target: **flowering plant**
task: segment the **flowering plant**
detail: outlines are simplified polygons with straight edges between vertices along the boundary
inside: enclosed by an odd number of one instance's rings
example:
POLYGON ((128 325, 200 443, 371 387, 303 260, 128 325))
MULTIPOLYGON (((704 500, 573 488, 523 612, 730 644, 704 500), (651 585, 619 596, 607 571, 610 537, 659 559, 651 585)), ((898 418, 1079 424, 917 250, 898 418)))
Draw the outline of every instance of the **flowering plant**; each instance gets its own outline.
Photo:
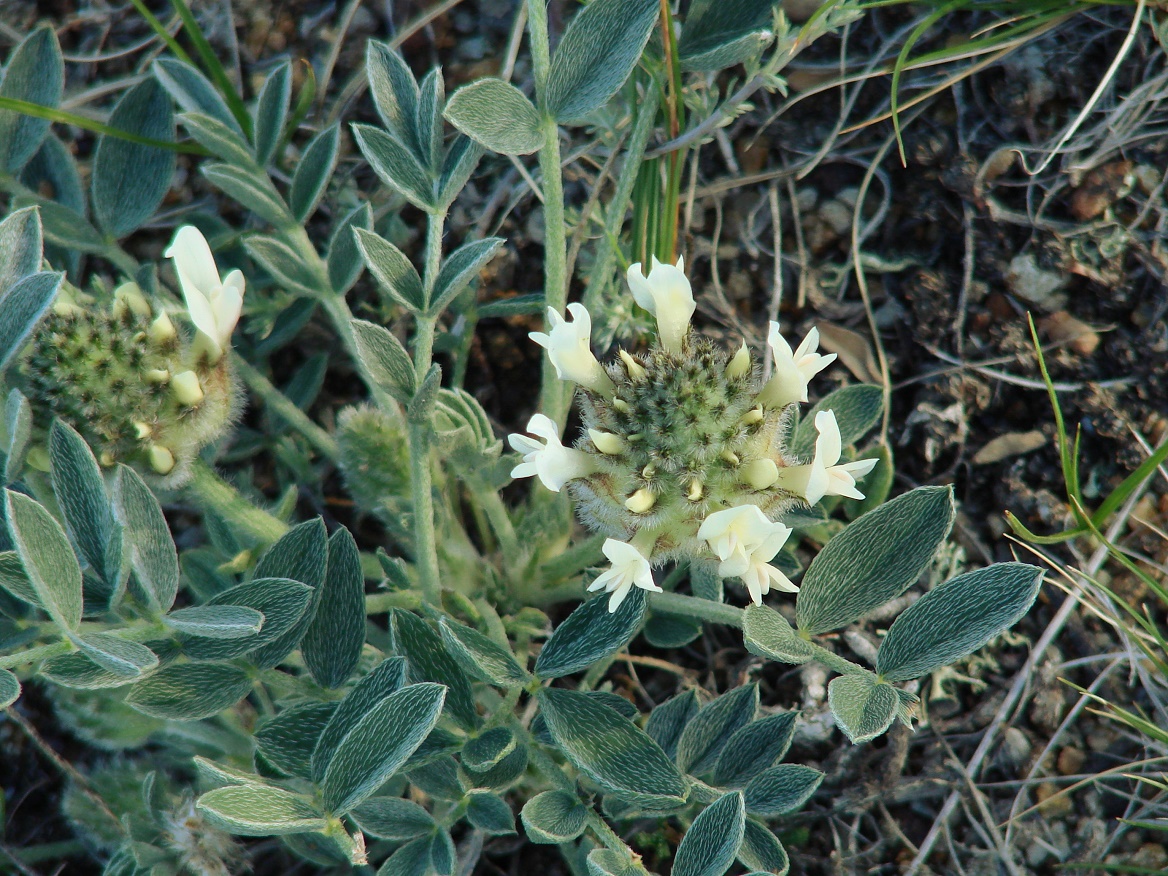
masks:
MULTIPOLYGON (((63 809, 109 873, 229 873, 258 851, 292 867, 376 867, 386 876, 467 873, 489 837, 517 834, 559 848, 573 873, 632 876, 653 867, 616 831, 648 819, 677 826, 673 876, 721 876, 737 861, 754 873, 786 874, 788 857, 771 824, 814 796, 823 773, 785 762, 798 720, 747 683, 706 697, 688 689, 642 712, 604 681, 607 668, 640 635, 653 647, 679 648, 714 623, 739 628, 751 653, 785 663, 821 662, 834 671, 829 709, 848 738, 863 742, 914 716, 912 681, 979 647, 1023 615, 1042 578, 1033 567, 1006 563, 963 574, 925 593, 891 624, 870 669, 816 638, 859 620, 917 583, 954 520, 952 491, 928 486, 891 499, 888 459, 853 452, 881 414, 882 390, 866 385, 841 387, 801 417, 812 379, 830 365, 812 330, 794 351, 772 323, 768 355, 722 349, 690 327, 697 301, 681 260, 643 237, 621 243, 625 203, 658 123, 663 84, 741 66, 756 87, 779 88, 778 70, 804 45, 859 14, 843 2, 796 29, 770 4, 692 4, 680 34, 655 0, 594 0, 575 14, 552 55, 544 3, 527 4, 536 98, 489 76, 447 95, 440 69, 418 79, 391 46, 369 42, 366 80, 380 124, 351 125, 360 156, 388 191, 377 208, 336 172, 344 154, 336 123, 301 137, 288 64, 272 69, 250 105, 183 58, 161 57, 115 106, 92 159, 90 195, 64 184, 80 175, 46 119, 0 114, 0 185, 13 202, 0 227, 0 364, 7 394, 0 438, 4 525, 0 532, 0 704, 19 715, 26 687, 44 690, 58 719, 89 745, 120 756, 72 775, 63 809), (492 236, 447 246, 452 208, 486 153, 539 154, 545 217, 543 295, 480 301, 480 279, 506 242, 492 236), (629 134, 612 222, 591 263, 596 287, 570 305, 559 130, 623 106, 629 134), (530 336, 547 351, 539 408, 506 454, 486 410, 461 384, 478 321, 547 312, 546 326, 530 336), (177 147, 199 153, 202 178, 245 219, 237 229, 189 210, 156 265, 147 225, 171 187, 177 147), (603 364, 592 351, 593 323, 636 305, 656 321, 655 337, 603 364), (626 272, 629 294, 607 291, 619 247, 653 251, 626 272), (330 408, 318 397, 327 372, 364 383, 330 408), (427 227, 415 260, 389 215, 398 211, 427 227), (566 444, 567 381, 577 392, 582 431, 566 444), (304 362, 286 382, 271 367, 275 353, 304 362), (538 478, 529 498, 503 491, 513 478, 538 478), (726 580, 746 587, 745 610, 725 599, 726 580), (244 390, 264 409, 240 423, 244 390), (51 176, 62 201, 38 194, 51 176), (175 103, 187 139, 175 144, 175 103), (342 480, 353 502, 335 500, 342 480)), ((52 29, 32 32, 8 60, 2 93, 51 109, 61 100, 63 58, 52 29)), ((711 104, 690 137, 696 142, 736 110, 711 104)))

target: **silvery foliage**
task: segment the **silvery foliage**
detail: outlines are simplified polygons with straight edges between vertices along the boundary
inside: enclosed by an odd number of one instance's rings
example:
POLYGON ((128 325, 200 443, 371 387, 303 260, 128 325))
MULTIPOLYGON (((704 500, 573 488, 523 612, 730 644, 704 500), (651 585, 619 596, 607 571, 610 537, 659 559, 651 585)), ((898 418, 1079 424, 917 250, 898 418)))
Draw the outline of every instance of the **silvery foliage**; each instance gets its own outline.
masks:
MULTIPOLYGON (((46 262, 79 275, 81 254, 104 253, 152 218, 173 180, 174 154, 151 145, 100 136, 85 190, 73 159, 46 122, 1 111, 0 170, 16 197, 0 228, 0 372, 9 369, 0 435, 4 527, 0 528, 0 705, 11 706, 31 681, 48 692, 61 719, 83 740, 121 757, 66 794, 65 809, 114 874, 230 871, 241 863, 240 837, 278 837, 288 853, 323 869, 373 862, 385 876, 452 874, 461 866, 453 837, 525 834, 531 842, 557 844, 578 873, 631 876, 647 870, 602 823, 671 817, 687 828, 671 865, 674 876, 721 876, 737 861, 753 873, 786 874, 789 860, 770 823, 809 801, 824 775, 811 767, 785 763, 797 713, 762 707, 753 683, 704 701, 691 690, 653 707, 647 715, 614 693, 554 681, 601 668, 642 632, 651 644, 675 648, 702 633, 694 619, 659 611, 640 589, 609 614, 604 597, 582 603, 531 656, 531 642, 546 635, 546 615, 510 601, 504 618, 451 589, 442 608, 418 606, 411 563, 362 553, 349 530, 309 519, 266 541, 208 513, 206 546, 177 550, 159 496, 135 467, 102 463, 71 424, 34 422, 29 400, 15 385, 23 350, 65 279, 46 262), (366 579, 380 580, 391 607, 384 630, 366 622, 366 579)), ((803 573, 793 624, 775 608, 725 606, 721 581, 701 566, 689 570, 694 597, 742 626, 749 650, 782 663, 821 661, 838 674, 829 687, 836 722, 854 743, 873 739, 898 719, 910 723, 915 697, 897 684, 922 676, 980 647, 1019 618, 1034 600, 1042 574, 1023 564, 1000 564, 959 576, 927 592, 891 624, 871 669, 850 662, 815 640, 868 615, 915 584, 953 525, 952 491, 923 487, 886 502, 892 475, 886 459, 877 485, 846 527, 820 509, 791 522, 825 546, 803 573)), ((270 72, 245 127, 194 66, 161 58, 148 76, 122 96, 109 122, 151 140, 173 140, 175 121, 212 156, 199 166, 205 179, 254 215, 245 254, 283 295, 269 328, 268 350, 293 338, 319 305, 333 309, 367 266, 390 307, 433 321, 458 301, 503 242, 493 239, 465 243, 425 278, 387 237, 375 233, 369 203, 334 204, 335 230, 322 255, 306 242, 302 224, 336 187, 341 131, 326 127, 304 146, 287 186, 268 173, 286 154, 292 91, 288 65, 270 72)), ((369 43, 368 80, 381 125, 352 125, 360 152, 387 187, 427 214, 445 213, 487 149, 520 155, 606 104, 621 87, 652 36, 657 0, 595 0, 578 13, 559 44, 538 104, 502 80, 478 80, 446 100, 440 70, 417 81, 400 57, 382 44, 369 43), (449 140, 443 118, 463 132, 449 140)), ((379 323, 356 320, 345 325, 379 410, 357 409, 340 423, 339 458, 356 496, 408 550, 408 478, 399 463, 404 431, 419 424, 431 431, 444 471, 473 490, 497 490, 509 465, 484 411, 466 392, 443 387, 437 366, 420 374, 407 347, 379 323)), ((793 36, 767 3, 696 0, 678 43, 685 68, 709 72, 740 63, 757 70, 762 51, 793 36)), ((521 554, 478 578, 500 595, 502 576, 578 582, 585 547, 549 559, 545 548, 562 537, 562 514, 528 511, 521 554)), ((35 30, 9 57, 0 94, 48 106, 61 102, 63 62, 52 29, 35 30)), ((878 393, 852 387, 831 400, 850 443, 858 441, 879 417, 878 393)), ((152 266, 134 276, 145 294, 165 302, 152 266)), ((813 411, 793 428, 793 447, 814 439, 813 411)), ((479 309, 479 316, 538 310, 539 301, 479 309)))

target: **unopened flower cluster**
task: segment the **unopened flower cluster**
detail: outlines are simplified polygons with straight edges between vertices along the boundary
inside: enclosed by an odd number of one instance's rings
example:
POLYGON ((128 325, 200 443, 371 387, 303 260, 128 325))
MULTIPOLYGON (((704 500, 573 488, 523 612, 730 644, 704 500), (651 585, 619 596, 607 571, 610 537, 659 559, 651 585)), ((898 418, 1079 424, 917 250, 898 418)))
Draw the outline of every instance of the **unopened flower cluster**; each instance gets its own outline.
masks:
POLYGON ((237 269, 221 278, 207 241, 197 229, 187 226, 180 228, 166 254, 173 262, 194 333, 184 334, 164 309, 150 302, 134 282, 116 288, 109 306, 103 307, 79 292, 58 302, 39 327, 24 362, 22 386, 34 409, 34 421, 45 428, 57 416, 81 432, 104 467, 121 462, 135 465, 173 487, 184 480, 199 449, 225 432, 237 410, 237 394, 227 357, 232 333, 241 313, 245 279, 237 269))
POLYGON ((730 354, 689 330, 696 304, 680 258, 676 266, 654 261, 647 277, 638 262, 629 269, 627 279, 636 302, 657 319, 657 341, 642 355, 620 350, 616 360, 603 366, 590 350, 591 319, 582 304, 568 305, 569 320, 549 308, 550 332, 530 335, 547 350, 559 378, 578 386, 584 432, 571 448, 560 443, 560 427, 543 413, 532 416, 525 435, 511 434, 510 445, 524 457, 511 476, 536 477, 551 491, 567 488, 585 525, 609 536, 602 549, 611 565, 588 588, 610 592, 609 610, 614 612, 633 587, 659 592, 651 568, 671 560, 715 559, 722 578, 740 578, 756 605, 771 588, 792 592, 798 588, 771 562, 792 533, 781 517, 794 506, 813 505, 828 495, 863 498, 855 483, 875 466, 874 458, 842 463, 841 436, 832 410, 816 413, 817 440, 812 460, 795 459, 784 445, 788 422, 799 402, 808 402, 808 382, 836 358, 818 353, 818 334, 814 328, 794 351, 772 321, 768 341, 774 357, 772 375, 765 382, 746 345, 730 354))

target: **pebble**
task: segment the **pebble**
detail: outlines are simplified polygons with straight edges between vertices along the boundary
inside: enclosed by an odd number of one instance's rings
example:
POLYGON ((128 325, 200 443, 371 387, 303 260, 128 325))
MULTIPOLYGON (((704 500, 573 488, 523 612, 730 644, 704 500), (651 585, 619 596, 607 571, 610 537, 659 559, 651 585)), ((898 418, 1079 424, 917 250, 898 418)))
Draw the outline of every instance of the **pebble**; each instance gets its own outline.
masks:
POLYGON ((1005 279, 1011 293, 1044 311, 1051 311, 1061 308, 1066 300, 1066 296, 1061 293, 1069 281, 1066 272, 1048 270, 1039 266, 1033 253, 1024 253, 1016 256, 1011 261, 1005 279))
POLYGON ((1004 765, 1016 770, 1025 765, 1031 754, 1033 746, 1030 740, 1020 728, 1010 726, 1003 735, 1003 740, 999 753, 999 758, 1004 765))
POLYGON ((1061 310, 1042 318, 1039 322, 1039 326, 1053 342, 1065 342, 1075 352, 1083 356, 1090 356, 1098 348, 1100 341, 1099 334, 1090 326, 1064 310, 1061 310))
POLYGON ((1060 787, 1052 782, 1043 782, 1036 790, 1036 797, 1038 801, 1038 809, 1045 816, 1049 818, 1058 818, 1067 816, 1074 811, 1074 802, 1071 794, 1060 794, 1060 787))
POLYGON ((1060 774, 1066 776, 1079 774, 1088 754, 1082 750, 1074 747, 1065 747, 1060 752, 1057 759, 1057 767, 1060 774))

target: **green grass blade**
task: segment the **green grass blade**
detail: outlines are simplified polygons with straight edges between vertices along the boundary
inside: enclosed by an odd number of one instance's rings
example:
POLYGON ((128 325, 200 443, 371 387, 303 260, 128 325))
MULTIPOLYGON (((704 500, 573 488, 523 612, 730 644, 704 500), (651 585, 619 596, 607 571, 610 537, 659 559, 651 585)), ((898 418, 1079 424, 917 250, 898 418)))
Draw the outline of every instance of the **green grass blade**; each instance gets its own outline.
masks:
POLYGON ((953 0, 944 6, 934 11, 912 30, 897 57, 892 73, 890 107, 894 130, 902 165, 907 166, 899 115, 899 104, 898 97, 900 77, 912 48, 928 29, 945 15, 961 6, 965 0, 953 0))
POLYGON ((1097 526, 1103 525, 1106 521, 1123 503, 1142 482, 1152 475, 1155 470, 1168 459, 1168 440, 1164 441, 1145 461, 1126 478, 1106 497, 1092 517, 1093 523, 1097 526))
POLYGON ((193 65, 192 60, 159 19, 151 13, 142 0, 131 0, 132 4, 146 22, 161 38, 174 56, 180 60, 193 65))
POLYGON ((221 92, 237 122, 250 139, 252 132, 252 120, 240 96, 222 64, 214 52, 190 10, 185 0, 170 0, 173 6, 183 22, 186 32, 209 75, 221 92))
POLYGON ((54 108, 17 99, 0 96, 0 109, 11 110, 36 118, 46 119, 57 123, 71 125, 99 134, 113 137, 135 143, 185 154, 208 155, 207 151, 195 144, 158 140, 140 136, 86 117, 54 108))

